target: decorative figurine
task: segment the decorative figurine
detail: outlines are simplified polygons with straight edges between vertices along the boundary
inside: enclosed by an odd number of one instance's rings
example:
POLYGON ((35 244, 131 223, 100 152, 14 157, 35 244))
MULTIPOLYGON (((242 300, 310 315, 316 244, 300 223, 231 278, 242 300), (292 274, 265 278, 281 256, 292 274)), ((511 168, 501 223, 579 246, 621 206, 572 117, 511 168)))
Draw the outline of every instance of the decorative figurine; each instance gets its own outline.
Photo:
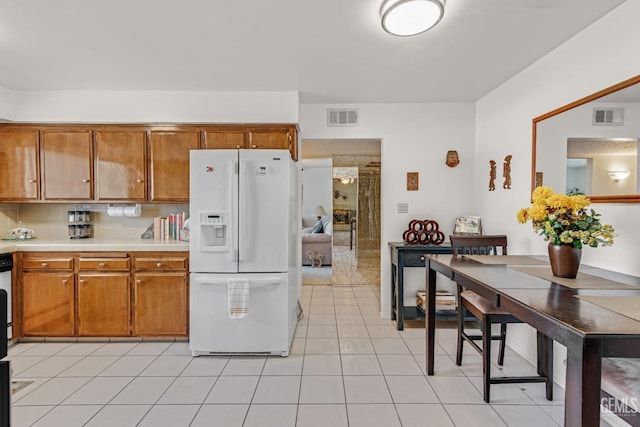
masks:
POLYGON ((496 163, 494 160, 490 160, 490 174, 489 187, 489 191, 494 191, 495 189, 496 169, 496 163))
POLYGON ((503 176, 504 178, 503 189, 511 189, 511 174, 510 176, 511 168, 510 163, 512 156, 513 155, 507 155, 504 160, 505 160, 503 166, 503 176))
POLYGON ((446 158, 446 162, 447 166, 451 167, 455 167, 460 163, 459 158, 457 151, 453 150, 448 150, 446 158))

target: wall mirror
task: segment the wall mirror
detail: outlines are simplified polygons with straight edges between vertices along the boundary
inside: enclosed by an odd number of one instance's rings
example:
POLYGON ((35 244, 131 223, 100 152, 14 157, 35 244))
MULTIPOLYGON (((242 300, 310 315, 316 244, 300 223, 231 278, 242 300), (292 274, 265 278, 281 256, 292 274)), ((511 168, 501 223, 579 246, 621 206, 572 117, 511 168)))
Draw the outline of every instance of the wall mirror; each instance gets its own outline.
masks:
POLYGON ((532 190, 539 185, 550 186, 556 193, 585 194, 594 202, 605 203, 613 202, 640 203, 640 187, 638 145, 640 138, 640 75, 639 75, 533 119, 532 162, 532 190))

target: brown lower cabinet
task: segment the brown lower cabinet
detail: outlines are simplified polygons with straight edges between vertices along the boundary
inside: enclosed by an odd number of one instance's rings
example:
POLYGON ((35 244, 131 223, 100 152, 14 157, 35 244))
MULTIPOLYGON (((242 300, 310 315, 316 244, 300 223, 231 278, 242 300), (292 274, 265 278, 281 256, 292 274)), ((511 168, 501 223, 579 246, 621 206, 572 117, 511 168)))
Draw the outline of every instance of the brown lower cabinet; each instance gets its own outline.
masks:
POLYGON ((21 307, 19 324, 22 336, 57 336, 188 336, 188 252, 84 253, 45 253, 29 252, 20 254, 18 265, 21 307))
POLYGON ((51 336, 55 337, 75 335, 74 296, 74 272, 55 272, 35 271, 22 273, 22 296, 23 304, 22 311, 23 315, 22 328, 24 336, 51 336))
POLYGON ((187 336, 187 273, 183 272, 172 272, 158 273, 146 272, 144 273, 136 273, 134 284, 134 334, 140 336, 161 336, 165 335, 176 336, 187 336))
POLYGON ((130 318, 130 273, 79 273, 78 278, 77 302, 78 312, 78 336, 127 336, 131 335, 130 318))

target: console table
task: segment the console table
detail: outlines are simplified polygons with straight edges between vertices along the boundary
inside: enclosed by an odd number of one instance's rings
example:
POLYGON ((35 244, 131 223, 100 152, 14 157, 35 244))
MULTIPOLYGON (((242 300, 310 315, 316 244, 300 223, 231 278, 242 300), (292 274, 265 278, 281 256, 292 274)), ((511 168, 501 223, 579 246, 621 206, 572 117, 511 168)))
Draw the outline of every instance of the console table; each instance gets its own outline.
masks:
POLYGON ((404 267, 425 267, 425 254, 452 254, 452 248, 448 242, 441 245, 410 245, 403 242, 389 242, 389 246, 391 253, 391 319, 396 320, 397 330, 404 330, 404 320, 417 320, 425 318, 424 314, 418 311, 415 306, 404 306, 403 302, 404 294, 404 267))

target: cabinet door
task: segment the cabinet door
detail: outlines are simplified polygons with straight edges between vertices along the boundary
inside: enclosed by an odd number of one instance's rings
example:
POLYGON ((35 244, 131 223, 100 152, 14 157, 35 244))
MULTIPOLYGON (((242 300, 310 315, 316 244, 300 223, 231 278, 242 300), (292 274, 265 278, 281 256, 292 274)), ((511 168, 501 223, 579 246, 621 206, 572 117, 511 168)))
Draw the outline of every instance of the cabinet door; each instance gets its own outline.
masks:
POLYGON ((205 131, 205 149, 238 149, 245 148, 245 132, 240 130, 236 131, 205 131))
POLYGON ((96 179, 96 200, 146 200, 147 196, 146 185, 146 135, 144 131, 136 131, 124 132, 95 132, 96 179))
POLYGON ((103 274, 79 273, 78 278, 78 294, 77 298, 78 310, 78 336, 130 336, 130 273, 113 273, 103 274))
POLYGON ((39 174, 38 155, 38 131, 2 131, 0 135, 0 180, 0 200, 36 200, 40 197, 38 181, 39 174))
POLYGON ((187 328, 188 311, 187 302, 187 272, 180 273, 140 273, 136 274, 134 282, 134 334, 138 336, 187 336, 187 328))
POLYGON ((291 138, 289 129, 278 129, 276 130, 252 130, 249 134, 249 144, 248 148, 257 149, 290 149, 291 138))
POLYGON ((71 132, 51 131, 43 131, 41 148, 43 167, 43 181, 44 200, 89 200, 93 198, 92 177, 92 139, 90 131, 71 132))
POLYGON ((53 273, 27 272, 22 275, 23 311, 23 335, 28 336, 75 336, 74 299, 74 278, 73 273, 53 273))
POLYGON ((200 136, 198 131, 184 132, 151 131, 149 140, 151 195, 151 201, 166 201, 189 202, 189 151, 200 147, 200 136))

